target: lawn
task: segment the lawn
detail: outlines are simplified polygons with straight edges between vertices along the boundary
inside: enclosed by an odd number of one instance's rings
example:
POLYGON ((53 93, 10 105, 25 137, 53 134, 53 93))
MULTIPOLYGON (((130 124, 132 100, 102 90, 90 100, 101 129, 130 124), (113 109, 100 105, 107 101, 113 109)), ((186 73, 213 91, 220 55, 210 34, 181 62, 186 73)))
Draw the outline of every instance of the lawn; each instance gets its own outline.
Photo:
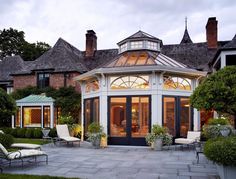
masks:
POLYGON ((41 145, 49 143, 48 141, 42 139, 38 139, 24 138, 14 138, 14 143, 25 143, 36 144, 41 145))
MULTIPOLYGON (((30 175, 26 175, 10 174, 0 174, 0 178, 3 179, 66 179, 63 177, 58 177, 50 176, 46 176, 30 175)), ((77 178, 66 178, 69 179, 79 179, 77 178)))

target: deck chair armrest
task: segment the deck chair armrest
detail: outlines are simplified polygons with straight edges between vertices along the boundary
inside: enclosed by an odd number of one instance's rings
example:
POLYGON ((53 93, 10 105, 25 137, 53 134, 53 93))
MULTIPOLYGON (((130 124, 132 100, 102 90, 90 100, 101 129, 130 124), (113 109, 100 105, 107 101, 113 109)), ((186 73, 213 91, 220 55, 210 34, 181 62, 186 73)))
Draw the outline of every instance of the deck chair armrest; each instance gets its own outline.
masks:
POLYGON ((15 154, 14 159, 19 158, 23 157, 22 156, 21 152, 19 150, 17 151, 8 153, 7 157, 10 158, 8 156, 13 153, 16 153, 16 156, 15 154), (18 155, 18 153, 19 153, 19 154, 18 155))

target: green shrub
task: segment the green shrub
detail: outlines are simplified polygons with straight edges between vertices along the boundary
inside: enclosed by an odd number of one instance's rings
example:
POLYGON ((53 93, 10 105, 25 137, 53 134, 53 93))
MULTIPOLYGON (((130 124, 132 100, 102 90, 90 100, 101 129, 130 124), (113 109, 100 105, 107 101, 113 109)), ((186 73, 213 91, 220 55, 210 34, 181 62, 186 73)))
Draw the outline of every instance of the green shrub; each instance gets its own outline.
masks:
POLYGON ((64 124, 73 125, 71 124, 75 123, 75 121, 72 116, 60 116, 58 120, 59 122, 59 124, 64 124))
POLYGON ((17 132, 18 128, 15 128, 11 131, 10 135, 14 136, 12 137, 17 137, 17 132))
POLYGON ((154 135, 159 135, 167 133, 167 128, 161 126, 156 124, 155 123, 152 127, 152 133, 156 134, 154 135))
POLYGON ((204 153, 208 159, 221 165, 232 166, 236 166, 236 137, 225 137, 227 138, 220 137, 222 138, 211 139, 207 141, 204 147, 204 153))
POLYGON ((71 136, 78 137, 80 138, 81 136, 81 132, 82 130, 80 125, 78 124, 74 124, 70 126, 69 127, 70 133, 73 135, 71 136))
POLYGON ((25 137, 28 138, 32 138, 34 135, 34 130, 36 129, 31 128, 27 128, 25 133, 25 137))
POLYGON ((17 128, 17 137, 20 138, 24 138, 25 136, 26 128, 17 128))
POLYGON ((92 123, 88 126, 88 132, 91 133, 101 133, 103 129, 102 126, 101 126, 98 124, 94 122, 92 123))
POLYGON ((219 125, 217 124, 222 125, 230 125, 230 123, 228 119, 226 118, 211 118, 210 120, 209 118, 208 125, 219 125))
POLYGON ((56 128, 52 128, 54 129, 50 129, 49 136, 50 137, 57 137, 57 133, 56 128))
POLYGON ((35 128, 33 132, 33 138, 42 138, 42 133, 41 128, 35 128))
POLYGON ((14 141, 13 135, 12 137, 10 134, 4 134, 0 133, 0 143, 6 148, 10 148, 10 147, 14 141))
POLYGON ((5 128, 0 129, 6 134, 11 134, 12 130, 15 130, 13 128, 7 127, 5 128))

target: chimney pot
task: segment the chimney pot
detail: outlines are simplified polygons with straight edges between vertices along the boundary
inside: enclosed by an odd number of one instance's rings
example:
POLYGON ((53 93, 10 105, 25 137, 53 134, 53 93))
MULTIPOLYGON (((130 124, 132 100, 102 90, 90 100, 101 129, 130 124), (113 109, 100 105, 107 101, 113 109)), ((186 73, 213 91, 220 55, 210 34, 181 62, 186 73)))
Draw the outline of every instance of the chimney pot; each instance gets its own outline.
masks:
POLYGON ((86 49, 85 56, 88 57, 92 57, 94 56, 94 52, 97 50, 97 38, 96 33, 92 30, 87 30, 86 37, 86 49))
POLYGON ((218 44, 216 43, 218 43, 217 36, 217 28, 218 20, 217 22, 216 17, 210 17, 207 22, 206 27, 206 37, 208 48, 217 48, 218 44))

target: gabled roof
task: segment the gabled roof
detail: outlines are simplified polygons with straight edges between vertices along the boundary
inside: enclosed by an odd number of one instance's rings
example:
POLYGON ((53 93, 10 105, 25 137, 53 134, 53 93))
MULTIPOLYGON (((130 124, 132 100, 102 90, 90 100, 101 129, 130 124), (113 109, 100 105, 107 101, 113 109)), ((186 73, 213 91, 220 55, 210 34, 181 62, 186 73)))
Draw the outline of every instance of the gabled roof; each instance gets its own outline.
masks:
POLYGON ((61 38, 59 38, 55 45, 49 50, 42 55, 34 61, 32 63, 30 70, 40 70, 53 69, 55 73, 56 72, 75 71, 81 72, 82 73, 88 70, 88 68, 84 65, 82 60, 80 59, 83 59, 83 53, 73 46, 61 38))
POLYGON ((140 30, 139 31, 130 36, 123 40, 117 43, 119 45, 126 41, 131 40, 147 39, 154 41, 157 41, 162 42, 161 40, 147 33, 140 30))
POLYGON ((53 103, 55 100, 54 99, 50 97, 46 97, 45 95, 30 95, 26 97, 19 100, 16 100, 16 102, 17 104, 22 103, 53 103))
POLYGON ((27 66, 27 62, 26 62, 18 55, 16 56, 12 56, 3 58, 3 60, 0 60, 0 81, 8 81, 12 80, 12 76, 11 78, 10 74, 15 72, 18 71, 23 71, 27 66))
POLYGON ((191 39, 187 29, 185 29, 183 37, 180 43, 180 44, 187 43, 193 43, 191 39))

